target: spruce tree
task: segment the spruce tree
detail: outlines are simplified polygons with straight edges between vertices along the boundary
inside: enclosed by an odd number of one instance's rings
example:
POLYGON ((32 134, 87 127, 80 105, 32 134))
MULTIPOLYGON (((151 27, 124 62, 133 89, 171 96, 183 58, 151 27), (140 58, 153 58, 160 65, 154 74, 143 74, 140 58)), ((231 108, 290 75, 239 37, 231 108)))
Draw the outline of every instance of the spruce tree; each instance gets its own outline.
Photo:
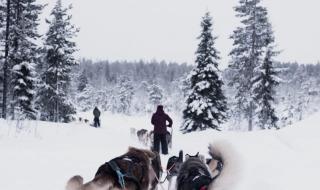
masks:
POLYGON ((253 130, 253 125, 255 113, 257 106, 254 99, 253 86, 253 79, 256 77, 258 70, 257 68, 261 66, 263 61, 265 52, 268 45, 273 43, 274 38, 270 38, 270 25, 268 21, 266 8, 260 5, 261 0, 239 0, 239 5, 234 8, 238 15, 235 15, 241 19, 241 26, 236 28, 230 38, 234 41, 232 51, 230 52, 231 60, 229 67, 234 74, 231 80, 230 85, 234 87, 237 90, 235 98, 237 101, 236 105, 240 105, 238 112, 244 114, 248 121, 248 129, 253 130))
POLYGON ((42 83, 39 92, 38 104, 40 105, 41 111, 42 119, 51 121, 60 122, 60 121, 67 122, 70 120, 71 115, 75 113, 75 109, 68 95, 70 84, 70 77, 71 69, 76 63, 74 56, 76 49, 76 45, 73 39, 78 31, 78 30, 71 22, 71 16, 67 14, 71 7, 65 8, 62 7, 61 0, 58 0, 51 13, 52 21, 46 20, 49 25, 49 29, 45 37, 45 47, 44 72, 40 74, 42 83))
POLYGON ((1 69, 3 71, 2 82, 2 87, 3 85, 2 92, 2 116, 5 120, 7 117, 7 108, 8 90, 9 82, 8 78, 9 74, 9 35, 11 23, 11 0, 5 0, 7 1, 2 1, 0 5, 1 19, 1 32, 0 36, 1 38, 0 42, 3 42, 4 50, 3 61, 3 65, 1 69))
POLYGON ((194 68, 190 74, 190 87, 191 91, 186 101, 187 105, 183 113, 183 117, 184 121, 181 130, 185 133, 198 130, 203 130, 211 128, 213 129, 220 130, 219 125, 225 121, 227 108, 226 103, 226 98, 223 93, 222 89, 223 83, 219 76, 218 61, 220 60, 219 53, 214 46, 216 38, 212 36, 212 19, 208 12, 206 13, 201 23, 202 31, 199 37, 200 41, 196 54, 196 68, 194 68))
POLYGON ((35 43, 35 42, 40 36, 37 30, 39 20, 38 18, 41 13, 43 6, 36 3, 36 0, 11 0, 11 12, 10 16, 11 24, 9 30, 9 48, 10 50, 8 54, 9 65, 11 69, 11 81, 12 101, 13 115, 15 110, 17 111, 20 119, 28 118, 29 119, 35 119, 35 112, 33 106, 33 101, 35 94, 34 85, 35 87, 35 67, 38 61, 39 53, 39 49, 35 43))
POLYGON ((134 88, 131 80, 127 77, 122 76, 120 80, 118 86, 118 101, 119 99, 118 111, 119 113, 130 114, 130 110, 134 93, 134 88))
POLYGON ((79 81, 78 85, 77 90, 81 92, 82 91, 87 87, 88 83, 88 79, 86 75, 86 72, 83 70, 80 75, 78 79, 79 81))
POLYGON ((274 128, 279 129, 277 122, 280 119, 276 115, 275 110, 272 105, 275 100, 275 87, 280 84, 277 79, 277 72, 273 65, 273 56, 277 54, 277 53, 273 51, 271 47, 269 47, 266 53, 265 58, 257 76, 253 81, 254 85, 253 91, 255 96, 254 98, 258 106, 257 112, 258 114, 258 126, 263 129, 269 128, 274 128))
POLYGON ((151 104, 153 108, 151 109, 153 109, 157 106, 161 104, 163 99, 163 89, 156 84, 152 84, 149 88, 148 90, 149 92, 149 101, 151 104))
POLYGON ((89 84, 87 84, 85 88, 78 92, 76 96, 77 105, 77 109, 84 112, 85 111, 87 111, 91 109, 96 105, 103 105, 103 102, 100 102, 100 104, 96 104, 95 99, 99 97, 96 96, 99 95, 99 94, 96 89, 95 89, 89 84))
MULTIPOLYGON (((6 19, 6 2, 2 0, 0 0, 0 113, 4 113, 3 99, 4 91, 4 64, 5 62, 4 57, 3 50, 5 46, 5 37, 6 19)), ((0 117, 4 118, 4 114, 1 114, 0 117)))

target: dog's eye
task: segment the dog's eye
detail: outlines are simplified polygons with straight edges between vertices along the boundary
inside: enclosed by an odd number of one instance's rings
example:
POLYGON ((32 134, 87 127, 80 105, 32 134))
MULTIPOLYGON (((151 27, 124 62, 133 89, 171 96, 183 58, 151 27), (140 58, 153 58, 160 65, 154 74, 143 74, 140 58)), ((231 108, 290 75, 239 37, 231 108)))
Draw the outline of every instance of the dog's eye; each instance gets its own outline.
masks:
POLYGON ((206 163, 207 165, 210 164, 210 163, 212 159, 206 159, 206 163))

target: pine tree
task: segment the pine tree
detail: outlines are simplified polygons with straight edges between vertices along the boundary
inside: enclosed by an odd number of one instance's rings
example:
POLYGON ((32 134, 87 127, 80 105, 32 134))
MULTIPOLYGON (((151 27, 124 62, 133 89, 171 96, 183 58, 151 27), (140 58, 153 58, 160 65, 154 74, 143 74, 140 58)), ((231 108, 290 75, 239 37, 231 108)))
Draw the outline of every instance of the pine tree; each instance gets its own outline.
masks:
POLYGON ((86 75, 86 72, 83 70, 80 75, 78 79, 78 81, 79 81, 77 90, 81 92, 82 91, 87 87, 88 83, 88 79, 86 75))
MULTIPOLYGON (((4 0, 0 0, 0 86, 0 105, 1 113, 5 113, 4 112, 3 100, 4 90, 4 70, 4 66, 5 62, 3 52, 3 47, 5 47, 5 38, 6 20, 6 3, 4 0)), ((4 115, 5 114, 1 114, 0 117, 5 118, 4 115)))
POLYGON ((62 121, 67 122, 70 120, 71 115, 75 113, 75 109, 71 101, 68 96, 68 92, 70 87, 70 75, 71 69, 76 63, 75 59, 73 55, 76 50, 76 44, 72 40, 75 36, 78 30, 75 26, 71 24, 71 16, 67 14, 71 7, 63 8, 61 4, 61 0, 58 0, 51 13, 52 20, 47 22, 49 25, 49 29, 45 37, 45 52, 44 72, 40 74, 42 83, 39 92, 38 104, 41 109, 42 119, 58 122, 62 121))
POLYGON ((1 38, 4 43, 4 53, 2 71, 3 71, 2 82, 3 86, 2 93, 2 117, 6 119, 7 117, 7 106, 8 86, 9 61, 9 35, 11 23, 11 0, 6 0, 6 5, 5 3, 4 5, 5 1, 3 1, 2 0, 0 9, 1 15, 1 21, 2 19, 1 26, 1 38))
POLYGON ((153 110, 156 106, 161 104, 163 99, 163 89, 156 84, 151 84, 153 85, 149 86, 148 92, 149 90, 149 101, 151 104, 153 108, 152 108, 153 110))
POLYGON ((43 6, 36 3, 36 0, 11 0, 9 20, 11 24, 9 28, 8 47, 8 65, 11 70, 11 84, 13 116, 14 118, 14 111, 17 109, 20 119, 28 118, 29 119, 35 119, 35 112, 33 108, 33 101, 35 93, 34 89, 35 77, 34 70, 38 60, 39 53, 39 49, 35 43, 35 42, 40 36, 37 30, 39 20, 38 18, 43 8, 43 6))
POLYGON ((196 67, 190 74, 191 92, 188 96, 187 101, 187 106, 183 112, 184 123, 183 124, 181 130, 185 133, 198 130, 204 130, 210 128, 219 130, 219 124, 225 121, 226 117, 225 115, 227 110, 226 99, 222 90, 223 83, 219 76, 218 62, 220 58, 219 53, 214 46, 216 38, 212 36, 212 19, 208 12, 206 13, 201 23, 202 31, 199 37, 200 43, 196 52, 196 67))
POLYGON ((248 129, 252 131, 255 112, 257 105, 255 104, 253 90, 253 80, 257 73, 257 68, 261 66, 266 49, 269 44, 272 44, 274 39, 270 37, 270 25, 268 21, 266 8, 260 5, 261 0, 239 0, 239 5, 234 8, 237 13, 237 17, 241 18, 242 26, 235 29, 231 37, 233 41, 233 48, 230 54, 232 59, 229 68, 235 73, 229 85, 233 86, 237 90, 235 98, 238 102, 237 105, 241 105, 239 112, 244 113, 244 115, 248 121, 248 129))
POLYGON ((119 113, 129 114, 132 103, 132 101, 134 93, 134 88, 132 84, 132 83, 128 77, 121 77, 121 78, 118 85, 118 97, 119 101, 118 110, 119 113))
MULTIPOLYGON (((95 99, 93 98, 97 98, 97 94, 95 94, 96 90, 91 85, 87 84, 85 88, 78 92, 76 96, 78 108, 81 111, 87 111, 93 108, 94 107, 95 99)), ((100 102, 101 104, 103 103, 101 102, 100 102)))
POLYGON ((257 112, 259 121, 258 122, 259 127, 263 129, 269 128, 274 128, 279 129, 277 122, 280 119, 276 115, 275 110, 272 106, 272 104, 275 100, 275 87, 279 85, 277 78, 278 74, 273 65, 272 57, 278 53, 275 53, 270 46, 266 53, 265 58, 261 67, 258 76, 253 80, 254 86, 253 92, 255 96, 254 98, 259 108, 257 112))

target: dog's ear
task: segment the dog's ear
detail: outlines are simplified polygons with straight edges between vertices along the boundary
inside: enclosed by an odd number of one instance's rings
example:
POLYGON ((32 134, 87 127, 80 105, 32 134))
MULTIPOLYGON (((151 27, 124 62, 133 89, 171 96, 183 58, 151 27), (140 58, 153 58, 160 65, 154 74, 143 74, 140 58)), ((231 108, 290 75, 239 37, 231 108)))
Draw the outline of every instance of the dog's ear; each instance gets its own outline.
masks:
POLYGON ((69 190, 80 190, 82 185, 83 185, 83 178, 81 176, 77 175, 69 179, 66 185, 66 188, 64 189, 69 190))
POLYGON ((181 162, 183 162, 183 151, 181 150, 180 149, 179 154, 178 161, 181 162))

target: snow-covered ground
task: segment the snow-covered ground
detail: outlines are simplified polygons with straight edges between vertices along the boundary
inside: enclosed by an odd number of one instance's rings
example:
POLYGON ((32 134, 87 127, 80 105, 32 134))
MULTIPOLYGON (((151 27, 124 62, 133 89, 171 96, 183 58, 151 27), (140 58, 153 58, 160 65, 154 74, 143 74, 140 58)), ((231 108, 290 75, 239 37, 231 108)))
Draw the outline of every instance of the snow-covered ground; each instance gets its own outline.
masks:
MULTIPOLYGON (((129 146, 144 147, 130 136, 130 127, 151 129, 150 120, 150 115, 134 117, 102 113, 102 128, 96 129, 84 123, 76 122, 69 124, 57 124, 45 122, 21 122, 0 120, 0 190, 7 190, 63 190, 67 179, 76 174, 82 175, 86 181, 91 180, 99 166, 105 162, 125 152, 129 146)), ((195 154, 199 152, 207 156, 209 142, 221 148, 230 166, 226 173, 217 184, 216 189, 245 190, 320 190, 319 176, 320 166, 320 126, 320 112, 303 121, 292 126, 276 131, 232 132, 217 132, 212 130, 183 135, 179 132, 180 116, 173 115, 174 122, 173 143, 173 148, 169 153, 176 154, 183 148, 184 153, 195 154)), ((81 113, 81 117, 92 120, 91 113, 81 113)), ((162 163, 164 167, 168 157, 162 157, 162 163)))

